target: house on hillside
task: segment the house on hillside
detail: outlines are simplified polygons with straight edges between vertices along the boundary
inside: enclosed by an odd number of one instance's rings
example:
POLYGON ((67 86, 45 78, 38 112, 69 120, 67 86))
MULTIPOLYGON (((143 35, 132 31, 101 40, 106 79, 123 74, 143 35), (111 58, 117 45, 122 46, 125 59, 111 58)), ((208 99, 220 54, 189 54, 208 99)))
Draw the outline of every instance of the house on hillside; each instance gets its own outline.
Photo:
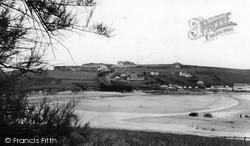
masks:
POLYGON ((222 85, 218 85, 220 86, 217 86, 217 90, 221 91, 225 91, 229 89, 230 88, 222 85))
POLYGON ((150 75, 155 76, 159 76, 159 72, 150 72, 150 75))
POLYGON ((125 73, 122 73, 118 76, 123 77, 127 76, 126 75, 125 73))
POLYGON ((127 81, 144 81, 144 77, 127 77, 127 81))
POLYGON ((192 77, 192 75, 186 71, 181 71, 179 74, 179 76, 182 76, 188 78, 192 77))
POLYGON ((121 68, 125 67, 123 63, 118 63, 117 62, 116 67, 121 68))
POLYGON ((183 89, 183 87, 179 85, 174 86, 178 89, 183 89))
POLYGON ((119 66, 128 67, 134 67, 137 65, 133 62, 127 61, 118 61, 117 66, 119 63, 119 66))
POLYGON ((202 81, 197 81, 197 85, 200 86, 204 86, 204 82, 202 81))
POLYGON ((168 89, 177 90, 177 86, 173 84, 169 84, 168 89))
POLYGON ((182 64, 178 62, 174 62, 176 63, 173 63, 173 67, 179 69, 181 68, 182 64))
POLYGON ((235 83, 233 87, 233 90, 236 91, 250 91, 250 84, 246 83, 235 83))
POLYGON ((121 77, 119 76, 115 76, 114 79, 119 79, 121 77))
POLYGON ((97 71, 102 72, 104 72, 109 71, 108 67, 103 65, 103 66, 98 67, 97 70, 97 71))
POLYGON ((135 73, 132 73, 128 75, 131 77, 137 77, 139 76, 135 73))
POLYGON ((70 68, 70 71, 75 72, 77 70, 74 68, 70 68))
POLYGON ((161 85, 159 86, 163 89, 168 89, 168 85, 161 85))
POLYGON ((212 85, 210 88, 211 90, 215 90, 216 88, 216 87, 212 85))
POLYGON ((227 91, 232 91, 233 88, 227 85, 225 87, 226 92, 227 91))

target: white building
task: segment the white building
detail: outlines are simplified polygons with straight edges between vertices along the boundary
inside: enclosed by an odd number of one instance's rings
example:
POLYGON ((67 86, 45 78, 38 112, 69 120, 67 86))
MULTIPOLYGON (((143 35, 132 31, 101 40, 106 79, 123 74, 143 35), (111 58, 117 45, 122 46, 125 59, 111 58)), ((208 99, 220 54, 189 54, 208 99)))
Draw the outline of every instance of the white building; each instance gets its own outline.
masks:
POLYGON ((103 71, 101 72, 105 71, 109 71, 107 67, 108 66, 100 66, 100 68, 99 66, 97 70, 99 71, 103 71))
POLYGON ((223 91, 227 89, 222 85, 218 85, 217 88, 217 90, 223 91))
POLYGON ((119 65, 123 67, 134 67, 137 65, 133 62, 127 61, 118 61, 117 65, 119 65))
POLYGON ((150 72, 150 75, 157 76, 159 76, 159 72, 150 72))
POLYGON ((125 77, 127 75, 123 73, 122 74, 121 72, 120 77, 125 77))
POLYGON ((159 86, 163 89, 168 89, 168 85, 161 85, 159 86))
POLYGON ((204 84, 204 82, 202 81, 197 81, 197 85, 199 86, 203 86, 204 84))
POLYGON ((193 76, 190 74, 191 73, 181 71, 179 74, 179 76, 182 76, 188 78, 193 76))
POLYGON ((116 67, 121 68, 125 67, 123 63, 120 63, 116 64, 116 67))
POLYGON ((127 77, 127 81, 144 81, 144 77, 127 77))
POLYGON ((177 62, 173 63, 173 66, 178 69, 182 68, 181 67, 181 63, 177 62))
POLYGON ((250 84, 244 83, 235 83, 233 87, 233 90, 236 91, 250 91, 250 84))
POLYGON ((178 85, 174 86, 178 89, 183 89, 183 87, 178 85))

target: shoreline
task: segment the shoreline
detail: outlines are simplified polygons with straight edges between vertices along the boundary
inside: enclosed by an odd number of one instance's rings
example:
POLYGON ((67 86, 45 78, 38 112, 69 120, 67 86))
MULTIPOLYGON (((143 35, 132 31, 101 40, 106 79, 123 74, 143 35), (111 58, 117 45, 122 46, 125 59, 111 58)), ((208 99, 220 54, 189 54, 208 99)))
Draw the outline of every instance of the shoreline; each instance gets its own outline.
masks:
POLYGON ((249 94, 250 96, 250 92, 208 92, 199 92, 194 91, 186 93, 178 92, 178 91, 173 93, 169 92, 165 92, 165 90, 135 90, 132 92, 122 92, 104 91, 89 91, 75 92, 77 93, 71 92, 64 94, 64 92, 60 92, 56 94, 50 95, 45 95, 41 94, 33 95, 28 97, 29 100, 36 99, 49 98, 47 99, 60 98, 73 98, 68 96, 73 96, 76 98, 100 98, 119 97, 123 97, 139 95, 142 96, 163 95, 174 95, 178 96, 185 95, 183 96, 190 95, 226 95, 224 94, 233 95, 244 95, 249 94))

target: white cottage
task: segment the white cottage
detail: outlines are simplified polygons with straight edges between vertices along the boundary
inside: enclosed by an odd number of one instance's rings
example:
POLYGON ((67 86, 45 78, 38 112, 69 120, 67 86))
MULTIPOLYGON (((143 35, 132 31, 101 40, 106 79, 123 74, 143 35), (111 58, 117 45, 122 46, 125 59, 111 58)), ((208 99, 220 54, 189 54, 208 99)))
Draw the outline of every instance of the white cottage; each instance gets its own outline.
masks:
POLYGON ((235 83, 233 87, 233 90, 236 91, 250 91, 250 84, 244 83, 235 83))

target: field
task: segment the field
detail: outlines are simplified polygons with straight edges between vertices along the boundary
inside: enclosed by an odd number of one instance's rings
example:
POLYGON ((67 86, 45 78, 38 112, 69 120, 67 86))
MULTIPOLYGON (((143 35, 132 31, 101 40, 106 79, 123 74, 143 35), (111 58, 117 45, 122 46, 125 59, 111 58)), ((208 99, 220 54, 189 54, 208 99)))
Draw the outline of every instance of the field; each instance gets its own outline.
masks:
POLYGON ((54 89, 73 90, 83 90, 87 89, 92 90, 97 90, 99 86, 99 84, 97 78, 97 72, 80 72, 60 71, 48 70, 45 75, 41 76, 33 74, 34 73, 29 73, 24 77, 22 79, 20 83, 21 87, 26 89, 27 90, 35 90, 54 89))

